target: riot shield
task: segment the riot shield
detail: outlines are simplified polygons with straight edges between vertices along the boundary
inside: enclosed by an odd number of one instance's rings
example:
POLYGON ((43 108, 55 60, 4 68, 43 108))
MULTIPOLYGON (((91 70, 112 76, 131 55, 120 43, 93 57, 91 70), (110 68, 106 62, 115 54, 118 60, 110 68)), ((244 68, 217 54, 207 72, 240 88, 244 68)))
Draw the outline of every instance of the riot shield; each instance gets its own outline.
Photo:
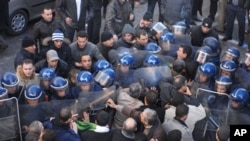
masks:
MULTIPOLYGON (((86 105, 88 108, 88 109, 92 110, 96 110, 105 109, 107 105, 106 106, 106 101, 110 98, 114 99, 113 98, 115 93, 115 86, 110 86, 112 87, 102 90, 104 91, 88 92, 81 92, 79 96, 79 101, 86 101, 85 103, 89 103, 87 105, 85 104, 84 108, 86 105)), ((82 103, 84 102, 80 102, 82 103)))
MULTIPOLYGON (((228 118, 229 100, 229 96, 225 93, 220 93, 213 91, 199 88, 197 91, 196 96, 205 109, 207 114, 207 120, 206 130, 211 131, 215 131, 217 130, 219 126, 226 125, 227 125, 228 118)), ((201 130, 205 130, 203 126, 201 130)))
POLYGON ((169 67, 167 66, 160 66, 156 67, 148 67, 136 69, 134 73, 134 77, 137 82, 142 82, 143 80, 143 85, 146 87, 157 87, 161 79, 171 77, 171 71, 169 67))
MULTIPOLYGON (((125 88, 129 87, 129 85, 135 82, 134 75, 133 75, 135 71, 134 69, 130 69, 126 72, 123 72, 119 69, 121 68, 117 68, 116 71, 116 75, 115 80, 119 85, 121 87, 125 88)), ((121 66, 117 66, 119 67, 121 66)))
POLYGON ((19 113, 18 101, 15 97, 7 99, 0 100, 0 139, 1 141, 5 140, 9 140, 13 139, 14 140, 18 140, 22 141, 21 134, 20 122, 19 113))

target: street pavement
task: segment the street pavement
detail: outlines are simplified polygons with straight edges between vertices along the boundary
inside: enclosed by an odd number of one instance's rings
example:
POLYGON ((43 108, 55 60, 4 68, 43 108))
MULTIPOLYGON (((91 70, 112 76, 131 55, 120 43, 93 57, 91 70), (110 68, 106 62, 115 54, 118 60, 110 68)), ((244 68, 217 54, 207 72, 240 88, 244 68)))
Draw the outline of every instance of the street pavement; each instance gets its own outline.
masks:
MULTIPOLYGON (((0 53, 0 78, 5 71, 10 71, 14 72, 14 59, 16 55, 19 51, 21 47, 21 42, 22 38, 26 35, 31 35, 32 31, 32 28, 35 22, 37 22, 37 20, 35 21, 30 22, 29 26, 26 32, 20 35, 16 36, 7 36, 5 37, 8 43, 9 47, 9 48, 4 51, 5 52, 0 53)), ((137 9, 136 7, 134 11, 135 15, 135 19, 134 24, 136 26, 141 18, 142 18, 147 9, 147 3, 140 5, 137 9)), ((208 16, 209 6, 209 1, 207 0, 205 0, 203 4, 203 14, 202 16, 198 15, 201 19, 206 17, 208 16)), ((237 41, 233 40, 226 42, 221 42, 221 44, 223 51, 229 47, 231 46, 235 46, 237 45, 237 41)), ((156 21, 157 21, 159 16, 158 6, 157 4, 155 8, 153 20, 156 21)), ((237 22, 235 22, 235 25, 233 37, 235 39, 237 39, 237 35, 238 27, 237 22)), ((246 53, 246 48, 242 48, 240 47, 241 54, 241 58, 243 58, 245 51, 246 53)), ((104 19, 102 19, 102 26, 101 31, 103 31, 104 19)), ((249 36, 246 36, 246 42, 249 42, 249 36)), ((223 38, 224 34, 220 34, 220 38, 223 38)), ((214 27, 216 24, 216 19, 213 25, 214 27)), ((196 22, 197 24, 201 24, 201 22, 196 22)))

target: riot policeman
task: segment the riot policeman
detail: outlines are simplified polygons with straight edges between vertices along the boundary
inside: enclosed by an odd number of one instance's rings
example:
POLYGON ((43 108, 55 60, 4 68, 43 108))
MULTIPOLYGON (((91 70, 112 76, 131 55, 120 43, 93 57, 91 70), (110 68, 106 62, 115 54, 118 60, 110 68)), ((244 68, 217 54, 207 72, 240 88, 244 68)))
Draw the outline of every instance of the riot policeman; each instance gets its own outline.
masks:
POLYGON ((202 64, 209 61, 210 60, 210 56, 212 53, 212 51, 210 47, 208 46, 203 46, 196 51, 195 60, 200 64, 202 64))
POLYGON ((210 62, 207 62, 203 64, 198 67, 198 70, 194 81, 191 86, 191 90, 192 94, 195 94, 198 88, 201 88, 211 90, 213 88, 214 84, 214 77, 217 73, 217 69, 215 65, 214 64, 210 62))
POLYGON ((52 94, 50 89, 50 85, 51 81, 56 75, 53 69, 49 68, 44 68, 39 72, 40 82, 40 86, 42 90, 45 94, 45 99, 46 101, 50 101, 51 99, 52 94))
POLYGON ((227 124, 230 125, 235 125, 250 124, 250 114, 248 105, 249 99, 249 95, 245 88, 238 88, 231 92, 230 97, 231 100, 230 107, 228 115, 228 120, 227 124))
POLYGON ((93 76, 90 72, 86 71, 80 71, 77 76, 77 86, 75 86, 71 89, 71 93, 77 97, 75 98, 81 97, 80 94, 86 92, 100 91, 102 90, 101 86, 100 86, 94 81, 94 77, 93 76))
POLYGON ((130 86, 129 85, 133 83, 134 81, 135 83, 135 80, 133 76, 134 74, 134 70, 130 68, 133 68, 134 61, 134 57, 132 55, 126 54, 122 56, 118 61, 118 63, 116 71, 116 80, 122 88, 126 88, 130 86))
POLYGON ((212 62, 217 66, 219 66, 220 62, 220 56, 221 50, 219 40, 214 37, 206 37, 203 41, 203 46, 209 46, 211 48, 212 52, 210 55, 210 62, 212 62))
POLYGON ((70 91, 68 87, 68 80, 62 77, 58 76, 57 76, 51 80, 50 86, 52 89, 53 96, 52 94, 51 99, 52 100, 60 100, 73 99, 78 98, 77 95, 73 95, 70 91))
POLYGON ((21 86, 19 86, 19 80, 15 73, 9 72, 5 72, 2 77, 1 82, 2 86, 8 90, 8 97, 10 98, 12 97, 16 97, 18 100, 19 104, 23 104, 25 103, 24 94, 24 88, 21 86))
POLYGON ((234 47, 229 47, 225 52, 222 57, 222 58, 221 62, 225 61, 230 60, 234 61, 236 64, 237 66, 239 64, 240 52, 238 48, 234 47))
POLYGON ((250 91, 250 53, 246 53, 244 59, 244 60, 239 66, 236 73, 235 74, 235 79, 240 83, 243 88, 245 88, 249 93, 250 91))

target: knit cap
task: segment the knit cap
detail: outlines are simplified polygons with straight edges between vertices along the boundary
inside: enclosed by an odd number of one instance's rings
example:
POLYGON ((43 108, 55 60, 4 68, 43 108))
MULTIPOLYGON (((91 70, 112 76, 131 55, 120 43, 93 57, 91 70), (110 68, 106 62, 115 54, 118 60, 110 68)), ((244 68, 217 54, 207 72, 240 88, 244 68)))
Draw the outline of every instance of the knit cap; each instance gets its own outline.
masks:
POLYGON ((52 35, 52 41, 59 40, 64 40, 64 36, 63 32, 58 29, 55 29, 52 35))
POLYGON ((29 36, 25 36, 22 41, 22 48, 25 48, 30 46, 35 45, 35 41, 30 37, 29 36))
POLYGON ((109 31, 104 31, 101 35, 101 42, 104 42, 112 38, 113 38, 113 34, 109 31))

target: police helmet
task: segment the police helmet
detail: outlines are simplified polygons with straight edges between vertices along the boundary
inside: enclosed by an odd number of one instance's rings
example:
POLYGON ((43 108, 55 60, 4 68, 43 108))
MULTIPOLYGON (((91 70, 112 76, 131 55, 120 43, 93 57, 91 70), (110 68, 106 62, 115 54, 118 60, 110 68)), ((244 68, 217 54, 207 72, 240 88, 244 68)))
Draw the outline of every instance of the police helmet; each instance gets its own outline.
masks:
POLYGON ((110 68, 107 68, 98 72, 94 79, 95 79, 95 81, 99 83, 101 86, 109 86, 113 83, 115 79, 115 75, 116 75, 114 70, 110 68))
POLYGON ((247 104, 247 103, 249 99, 249 95, 247 91, 245 90, 247 89, 242 88, 238 88, 236 89, 232 92, 231 92, 230 96, 232 101, 234 101, 243 105, 247 104))
POLYGON ((229 47, 226 51, 226 53, 232 56, 233 57, 233 61, 234 61, 238 60, 240 56, 240 52, 238 48, 234 47, 229 47))
POLYGON ((7 97, 8 90, 7 89, 0 86, 0 98, 2 99, 7 98, 7 97))
POLYGON ((87 84, 93 81, 93 76, 90 72, 86 71, 83 71, 79 72, 77 76, 77 80, 78 84, 87 84))
POLYGON ((42 94, 42 91, 39 85, 35 84, 31 84, 33 85, 29 85, 25 90, 25 98, 31 100, 36 100, 40 98, 42 94))
POLYGON ((101 59, 97 61, 94 65, 94 71, 97 72, 101 71, 102 70, 107 68, 111 68, 111 64, 106 60, 105 59, 101 59))
POLYGON ((210 56, 212 52, 211 48, 208 46, 202 46, 202 47, 198 49, 195 56, 195 60, 200 63, 202 64, 208 61, 210 56))
POLYGON ((228 76, 218 76, 220 77, 216 78, 215 82, 217 83, 215 84, 227 85, 231 85, 232 83, 232 81, 230 77, 228 76))
POLYGON ((153 54, 149 55, 148 54, 144 60, 145 65, 148 66, 155 66, 160 65, 160 60, 158 56, 153 54))
POLYGON ((176 35, 182 35, 186 34, 187 25, 186 24, 184 21, 180 21, 176 23, 172 26, 172 32, 176 35))
POLYGON ((174 34, 170 32, 165 32, 165 33, 161 35, 159 40, 160 42, 164 41, 168 41, 173 42, 174 38, 174 34))
POLYGON ((50 86, 52 88, 56 90, 65 90, 67 88, 68 84, 68 80, 63 78, 64 77, 58 76, 56 76, 56 77, 52 79, 50 86))
POLYGON ((41 79, 45 80, 49 80, 53 79, 56 75, 53 69, 49 68, 43 68, 39 73, 40 80, 41 79))
POLYGON ((234 61, 229 60, 222 62, 220 65, 220 69, 230 72, 234 72, 236 69, 236 63, 234 61))
POLYGON ((219 41, 214 37, 206 37, 203 41, 203 46, 209 46, 211 49, 213 54, 214 53, 218 53, 219 49, 219 45, 220 45, 219 41))
POLYGON ((156 43, 151 42, 149 43, 145 46, 144 50, 148 51, 152 53, 157 53, 161 51, 161 47, 156 44, 156 43))
POLYGON ((213 63, 209 62, 207 62, 205 63, 200 66, 199 67, 199 71, 206 75, 211 76, 212 76, 216 75, 217 71, 216 67, 213 63))
POLYGON ((15 86, 19 84, 19 80, 17 76, 15 76, 17 75, 11 72, 5 72, 3 75, 2 79, 1 80, 2 85, 5 87, 11 87, 15 86))
POLYGON ((130 66, 133 65, 134 61, 134 59, 132 55, 126 54, 122 56, 119 60, 119 64, 126 66, 130 66))
POLYGON ((155 22, 152 28, 152 30, 155 36, 156 33, 161 33, 166 30, 168 30, 166 26, 161 22, 157 22, 156 24, 155 22))

